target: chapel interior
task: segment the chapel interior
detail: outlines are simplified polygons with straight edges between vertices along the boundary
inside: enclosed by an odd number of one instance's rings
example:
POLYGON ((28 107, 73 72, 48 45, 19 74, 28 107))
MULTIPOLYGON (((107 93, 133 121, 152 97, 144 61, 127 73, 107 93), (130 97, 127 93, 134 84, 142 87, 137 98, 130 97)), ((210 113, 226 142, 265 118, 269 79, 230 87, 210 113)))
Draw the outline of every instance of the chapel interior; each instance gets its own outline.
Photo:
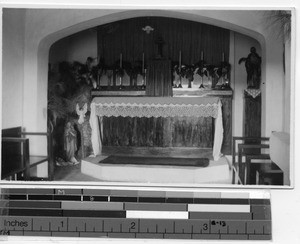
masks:
POLYGON ((291 15, 290 11, 224 10, 164 10, 150 9, 144 10, 76 9, 22 9, 4 8, 3 12, 2 49, 2 136, 1 179, 7 181, 125 182, 141 184, 169 184, 268 185, 290 186, 291 182, 290 140, 292 115, 291 35, 290 31, 291 15), (276 21, 279 15, 288 16, 283 24, 276 21))

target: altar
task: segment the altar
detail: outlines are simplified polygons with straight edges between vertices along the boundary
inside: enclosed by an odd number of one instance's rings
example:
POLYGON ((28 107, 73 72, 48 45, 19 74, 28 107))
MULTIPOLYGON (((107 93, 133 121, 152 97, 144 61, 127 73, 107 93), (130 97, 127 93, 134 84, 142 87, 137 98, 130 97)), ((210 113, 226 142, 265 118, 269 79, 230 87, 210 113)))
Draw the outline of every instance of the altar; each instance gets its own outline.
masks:
POLYGON ((92 145, 94 156, 101 155, 103 144, 102 140, 103 138, 103 116, 110 117, 137 117, 141 118, 144 117, 149 118, 154 117, 156 118, 161 117, 165 118, 172 117, 197 117, 195 118, 204 117, 210 117, 214 119, 214 127, 213 146, 212 155, 215 162, 221 157, 221 148, 223 140, 223 128, 221 102, 218 97, 94 97, 91 103, 91 108, 90 123, 92 130, 92 145))

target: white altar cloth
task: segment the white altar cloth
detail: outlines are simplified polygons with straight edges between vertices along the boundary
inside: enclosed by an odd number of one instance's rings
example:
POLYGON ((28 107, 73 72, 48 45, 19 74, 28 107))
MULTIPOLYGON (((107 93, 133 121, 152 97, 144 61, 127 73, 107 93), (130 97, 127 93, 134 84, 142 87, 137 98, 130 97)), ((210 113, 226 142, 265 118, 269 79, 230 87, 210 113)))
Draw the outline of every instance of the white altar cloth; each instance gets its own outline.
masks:
POLYGON ((135 117, 183 117, 213 117, 215 125, 213 152, 213 157, 216 162, 221 157, 221 148, 223 140, 223 128, 222 117, 221 102, 219 98, 215 97, 95 97, 91 104, 91 111, 90 122, 92 130, 92 146, 94 155, 101 155, 102 147, 101 135, 103 135, 103 125, 102 120, 103 116, 112 117, 110 116, 135 117))

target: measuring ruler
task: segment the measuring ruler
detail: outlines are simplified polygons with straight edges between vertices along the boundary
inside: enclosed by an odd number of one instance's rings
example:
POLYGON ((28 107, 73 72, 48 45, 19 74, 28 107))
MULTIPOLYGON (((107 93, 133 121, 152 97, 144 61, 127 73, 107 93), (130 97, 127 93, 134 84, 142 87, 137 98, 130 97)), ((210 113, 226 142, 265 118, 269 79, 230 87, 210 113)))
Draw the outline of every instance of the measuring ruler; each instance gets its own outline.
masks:
POLYGON ((0 235, 17 236, 43 236, 88 237, 127 238, 182 239, 208 239, 251 240, 268 240, 272 239, 271 230, 271 218, 270 195, 264 193, 209 192, 125 190, 95 189, 36 189, 25 188, 21 189, 11 188, 2 188, 0 204, 0 235))

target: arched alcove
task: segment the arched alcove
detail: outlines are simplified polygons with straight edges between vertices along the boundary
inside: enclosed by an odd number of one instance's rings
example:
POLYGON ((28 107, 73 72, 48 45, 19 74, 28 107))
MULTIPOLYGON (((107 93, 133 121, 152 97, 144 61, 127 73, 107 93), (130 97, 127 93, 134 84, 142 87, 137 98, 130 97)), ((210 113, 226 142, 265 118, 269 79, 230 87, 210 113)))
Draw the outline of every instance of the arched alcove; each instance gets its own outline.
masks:
MULTIPOLYGON (((263 99, 262 104, 262 135, 268 135, 270 128, 280 128, 281 124, 279 120, 274 121, 266 116, 266 110, 271 109, 271 114, 281 113, 281 108, 277 109, 273 108, 271 95, 274 94, 272 86, 276 86, 280 82, 278 75, 281 71, 276 63, 275 67, 272 62, 266 65, 268 60, 272 57, 280 55, 280 43, 276 41, 274 44, 272 40, 265 39, 269 35, 257 27, 257 23, 252 23, 253 19, 253 13, 246 15, 242 13, 234 11, 225 12, 213 11, 200 11, 160 10, 120 10, 110 11, 96 15, 95 11, 87 18, 88 10, 81 10, 86 13, 83 21, 76 21, 76 16, 60 13, 62 19, 66 19, 66 23, 59 23, 55 21, 56 26, 52 30, 44 31, 37 40, 38 46, 38 51, 37 60, 31 63, 37 67, 30 76, 36 72, 37 76, 29 81, 25 75, 25 82, 31 83, 37 81, 36 86, 38 90, 36 100, 36 109, 33 110, 36 119, 35 123, 29 123, 30 120, 24 114, 24 125, 38 128, 38 130, 45 130, 47 125, 47 118, 46 114, 47 104, 47 92, 49 51, 52 44, 65 37, 86 29, 124 19, 145 16, 149 15, 161 17, 172 17, 194 21, 208 24, 212 24, 219 27, 226 28, 230 30, 252 38, 258 42, 261 48, 262 64, 262 84, 265 84, 267 75, 273 83, 270 87, 262 86, 262 95, 263 99), (237 25, 236 17, 243 20, 237 25), (271 45, 267 47, 266 42, 271 45)), ((275 100, 281 102, 282 96, 278 85, 276 89, 277 96, 275 100)), ((27 102, 24 107, 32 106, 27 102)), ((240 111, 235 112, 241 116, 240 111)), ((28 73, 32 68, 25 71, 28 73)), ((256 22, 260 23, 259 18, 256 22)), ((42 145, 37 146, 42 148, 42 145)))
MULTIPOLYGON (((230 25, 226 22, 214 21, 208 18, 199 17, 197 23, 195 17, 189 15, 184 15, 185 19, 184 20, 182 14, 177 18, 170 18, 184 23, 191 22, 201 25, 210 26, 228 31, 228 53, 226 54, 226 58, 232 66, 231 81, 231 85, 234 90, 233 107, 233 135, 243 135, 243 105, 243 91, 246 87, 246 71, 243 65, 238 65, 238 60, 242 57, 247 56, 250 50, 250 47, 255 46, 260 56, 263 55, 263 49, 260 43, 263 39, 261 35, 252 31, 234 25, 230 25), (213 26, 205 23, 213 23, 213 26), (205 22, 204 25, 200 20, 205 22), (219 26, 215 27, 217 23, 219 26), (254 39, 255 36, 258 40, 254 39)), ((97 28, 96 21, 92 20, 90 28, 74 33, 58 40, 51 45, 49 60, 49 62, 57 68, 57 63, 63 61, 73 62, 78 61, 84 63, 88 56, 96 57, 98 55, 97 46, 97 28)), ((105 23, 99 26, 108 26, 108 23, 115 23, 124 22, 130 20, 137 20, 141 18, 141 13, 149 13, 144 11, 130 11, 130 15, 122 20, 112 22, 108 22, 104 19, 98 19, 98 23, 105 23), (139 17, 130 18, 133 16, 137 16, 139 17)), ((154 11, 158 17, 157 18, 165 18, 166 15, 174 16, 174 12, 162 11, 154 11)), ((200 58, 200 47, 198 55, 200 58)), ((118 58, 116 55, 116 61, 118 58)))

